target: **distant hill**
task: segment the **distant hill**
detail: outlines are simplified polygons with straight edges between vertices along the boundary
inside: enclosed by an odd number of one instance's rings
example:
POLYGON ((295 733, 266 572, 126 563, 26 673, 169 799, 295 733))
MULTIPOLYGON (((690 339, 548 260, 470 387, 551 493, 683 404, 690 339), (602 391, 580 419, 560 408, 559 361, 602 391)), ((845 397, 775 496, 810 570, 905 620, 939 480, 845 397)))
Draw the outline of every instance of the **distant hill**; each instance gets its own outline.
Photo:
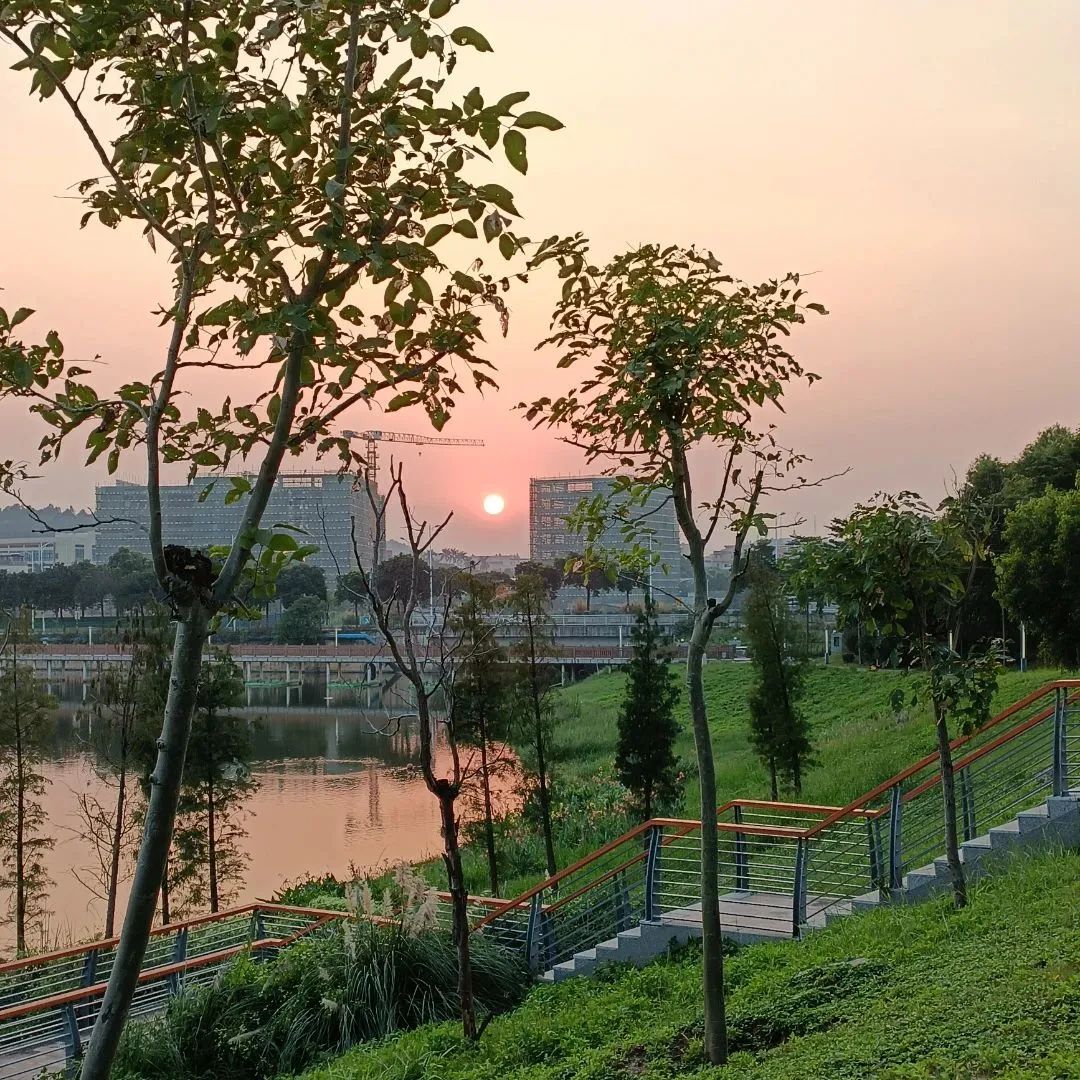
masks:
MULTIPOLYGON (((43 528, 25 508, 16 504, 0 508, 0 538, 30 537, 43 528)), ((50 526, 57 528, 69 528, 80 525, 87 526, 93 524, 93 516, 88 511, 69 508, 65 509, 51 505, 36 509, 36 513, 50 526)))

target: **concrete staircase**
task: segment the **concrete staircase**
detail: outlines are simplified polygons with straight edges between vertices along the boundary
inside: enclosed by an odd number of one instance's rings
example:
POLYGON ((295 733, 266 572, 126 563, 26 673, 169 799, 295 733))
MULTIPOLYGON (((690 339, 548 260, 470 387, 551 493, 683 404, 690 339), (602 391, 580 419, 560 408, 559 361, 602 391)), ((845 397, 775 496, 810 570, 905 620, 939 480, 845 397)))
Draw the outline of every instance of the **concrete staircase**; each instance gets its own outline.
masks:
MULTIPOLYGON (((961 857, 969 882, 991 873, 1007 857, 1015 852, 1043 850, 1054 847, 1080 848, 1080 790, 1053 797, 1034 808, 1023 810, 1012 820, 962 844, 961 857)), ((602 965, 615 962, 643 966, 673 946, 701 936, 700 917, 693 908, 685 908, 621 932, 617 936, 578 953, 540 975, 541 981, 554 982, 591 973, 602 965)), ((871 910, 884 904, 917 903, 949 890, 951 881, 945 856, 905 874, 902 888, 884 897, 879 889, 847 900, 810 897, 806 930, 818 929, 847 916, 871 910)), ((722 916, 727 935, 742 943, 766 940, 790 940, 790 935, 778 930, 774 921, 762 921, 756 926, 746 918, 736 921, 728 914, 749 901, 752 909, 791 905, 790 897, 773 895, 739 898, 732 894, 722 899, 722 916)))

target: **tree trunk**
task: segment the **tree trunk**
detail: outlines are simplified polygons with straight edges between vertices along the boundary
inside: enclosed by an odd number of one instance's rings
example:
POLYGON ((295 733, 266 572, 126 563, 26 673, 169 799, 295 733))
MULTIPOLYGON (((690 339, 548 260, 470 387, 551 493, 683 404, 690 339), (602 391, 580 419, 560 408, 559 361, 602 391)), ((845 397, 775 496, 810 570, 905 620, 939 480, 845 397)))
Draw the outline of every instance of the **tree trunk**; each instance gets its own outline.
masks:
POLYGON ((118 785, 113 833, 110 855, 110 864, 104 934, 107 939, 113 937, 115 930, 115 917, 123 835, 123 824, 126 805, 126 765, 122 764, 118 777, 118 785))
POLYGON ((698 613, 688 649, 687 676, 692 724, 697 753, 700 790, 701 840, 701 909, 703 944, 703 986, 705 1026, 704 1037, 706 1060, 712 1064, 721 1064, 727 1061, 727 1038, 724 993, 724 975, 722 945, 722 930, 719 907, 718 833, 716 812, 717 800, 714 762, 703 689, 703 662, 708 630, 703 611, 698 613))
POLYGON ((453 911, 453 938, 458 958, 458 996, 464 1035, 469 1040, 477 1039, 477 1028, 473 992, 467 898, 458 839, 458 826, 455 814, 456 791, 446 782, 438 793, 444 843, 444 861, 446 866, 453 911))
POLYGON ((485 822, 485 835, 491 895, 497 897, 499 892, 497 854, 495 842, 488 751, 487 728, 482 726, 480 743, 481 757, 481 774, 484 804, 485 822))
POLYGON ((529 638, 529 669, 530 689, 533 709, 537 758, 538 792, 541 811, 542 830, 544 838, 548 877, 554 877, 558 871, 554 846, 543 732, 543 719, 541 695, 538 679, 538 659, 536 653, 535 628, 531 617, 527 615, 527 631, 529 638))
POLYGON ((771 800, 774 802, 778 801, 778 785, 777 770, 775 758, 770 756, 769 761, 770 785, 771 800))
POLYGON ((946 716, 942 708, 935 702, 935 724, 938 743, 944 816, 946 854, 956 909, 961 909, 967 905, 966 882, 963 865, 960 860, 956 813, 955 778, 946 716))
POLYGON ((219 909, 218 876, 217 872, 215 816, 216 814, 213 781, 211 778, 208 787, 207 820, 207 847, 210 909, 211 913, 217 913, 219 909))
POLYGON ((165 862, 160 889, 161 922, 164 927, 171 923, 171 891, 170 887, 169 864, 169 859, 167 854, 165 862))
POLYGON ((548 876, 553 877, 558 873, 554 846, 550 804, 550 798, 544 749, 544 741, 538 710, 537 719, 537 760, 538 794, 541 811, 541 816, 548 876))
POLYGON ((107 1080, 139 976, 163 880, 173 828, 207 630, 208 613, 197 605, 177 624, 163 727, 158 744, 159 750, 153 774, 143 836, 122 931, 110 977, 82 1067, 81 1080, 107 1080))
POLYGON ((16 712, 14 730, 15 737, 16 799, 15 845, 15 878, 16 902, 15 906, 16 940, 16 954, 20 957, 26 955, 26 908, 25 827, 26 816, 25 797, 25 768, 23 758, 21 704, 18 699, 18 687, 16 675, 15 688, 15 708, 16 712))

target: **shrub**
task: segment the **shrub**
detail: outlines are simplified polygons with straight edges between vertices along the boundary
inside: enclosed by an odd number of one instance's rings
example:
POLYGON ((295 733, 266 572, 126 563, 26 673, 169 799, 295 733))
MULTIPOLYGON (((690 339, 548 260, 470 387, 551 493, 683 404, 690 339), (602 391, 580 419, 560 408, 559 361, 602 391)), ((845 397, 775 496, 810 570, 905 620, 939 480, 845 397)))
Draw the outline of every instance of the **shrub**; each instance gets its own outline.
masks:
MULTIPOLYGON (((457 956, 448 934, 430 932, 413 935, 400 923, 378 926, 363 919, 350 919, 319 937, 303 940, 266 962, 247 955, 234 962, 210 984, 179 994, 161 1017, 128 1025, 113 1074, 116 1080, 210 1080, 224 1076, 234 1080, 262 1080, 303 1070, 362 1042, 457 1016, 457 956)), ((478 1014, 500 1013, 519 1002, 529 986, 528 972, 513 955, 480 938, 473 943, 473 975, 478 1014)))

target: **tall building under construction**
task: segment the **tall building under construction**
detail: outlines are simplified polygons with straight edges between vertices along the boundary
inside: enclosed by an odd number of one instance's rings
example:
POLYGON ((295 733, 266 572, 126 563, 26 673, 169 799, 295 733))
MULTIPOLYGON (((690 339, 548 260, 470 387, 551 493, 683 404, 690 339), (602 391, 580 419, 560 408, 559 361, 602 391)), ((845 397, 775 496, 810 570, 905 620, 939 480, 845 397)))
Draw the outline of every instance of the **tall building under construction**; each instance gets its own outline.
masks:
MULTIPOLYGON (((546 564, 582 552, 585 540, 567 525, 567 519, 584 499, 591 499, 598 495, 611 495, 615 481, 611 476, 531 478, 530 483, 530 560, 546 564)), ((658 490, 651 493, 644 506, 635 506, 630 512, 631 518, 639 521, 647 533, 639 538, 638 543, 653 550, 666 574, 669 585, 681 581, 685 574, 673 501, 669 490, 658 490)), ((611 525, 599 540, 599 546, 609 552, 627 551, 631 545, 623 536, 618 525, 611 525)))
MULTIPOLYGON (((320 550, 305 561, 323 569, 329 583, 355 568, 352 527, 355 520, 357 544, 364 566, 370 564, 374 516, 365 489, 356 487, 354 478, 333 473, 283 473, 277 479, 263 518, 264 527, 282 523, 305 532, 296 536, 300 542, 317 545, 320 550)), ((164 542, 202 550, 233 542, 246 505, 246 496, 227 505, 223 498, 231 486, 226 478, 201 477, 188 484, 162 485, 161 494, 164 542), (201 496, 212 484, 214 489, 201 500, 201 496)), ((146 554, 150 552, 148 536, 149 514, 145 484, 122 481, 96 488, 96 513, 100 523, 96 528, 95 561, 103 563, 123 547, 146 554)))

